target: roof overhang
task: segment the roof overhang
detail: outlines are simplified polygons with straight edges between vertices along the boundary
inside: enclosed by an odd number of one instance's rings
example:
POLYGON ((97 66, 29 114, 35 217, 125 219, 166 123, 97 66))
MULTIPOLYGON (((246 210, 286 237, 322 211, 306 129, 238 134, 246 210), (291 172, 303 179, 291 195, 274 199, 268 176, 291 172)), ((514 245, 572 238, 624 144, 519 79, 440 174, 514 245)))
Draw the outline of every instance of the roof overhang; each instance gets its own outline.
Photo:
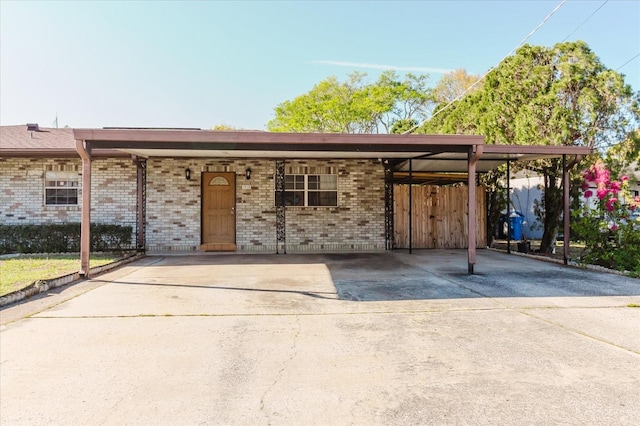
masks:
MULTIPOLYGON (((535 145, 531 146, 515 145, 483 145, 483 154, 477 162, 477 172, 485 173, 498 167, 508 161, 530 161, 548 158, 557 158, 563 155, 587 155, 591 152, 591 148, 570 146, 547 146, 535 145)), ((467 172, 467 154, 456 152, 444 152, 431 155, 429 154, 412 158, 410 167, 408 159, 397 165, 395 170, 407 172, 411 169, 414 172, 467 172)))
POLYGON ((278 133, 255 131, 162 130, 138 129, 76 129, 73 136, 77 139, 84 140, 91 149, 111 149, 143 157, 189 157, 204 157, 300 158, 408 158, 431 153, 454 152, 467 153, 470 146, 484 144, 483 136, 458 135, 337 134, 329 133, 278 133))
POLYGON ((395 171, 409 172, 409 159, 412 159, 411 170, 417 172, 467 172, 469 154, 474 151, 476 146, 482 145, 483 153, 477 164, 477 172, 487 172, 509 161, 526 161, 570 155, 587 155, 592 151, 588 148, 567 146, 484 145, 484 136, 466 135, 423 135, 307 133, 278 133, 258 131, 220 131, 189 129, 73 129, 75 139, 84 141, 90 150, 107 150, 147 158, 155 157, 176 158, 311 158, 326 159, 333 158, 360 159, 364 158, 396 160, 395 171))
MULTIPOLYGON (((78 158, 78 153, 75 149, 67 148, 59 149, 55 148, 53 149, 0 149, 0 157, 15 158, 78 158)), ((96 150, 92 152, 92 157, 97 158, 131 157, 128 153, 117 150, 96 150)))

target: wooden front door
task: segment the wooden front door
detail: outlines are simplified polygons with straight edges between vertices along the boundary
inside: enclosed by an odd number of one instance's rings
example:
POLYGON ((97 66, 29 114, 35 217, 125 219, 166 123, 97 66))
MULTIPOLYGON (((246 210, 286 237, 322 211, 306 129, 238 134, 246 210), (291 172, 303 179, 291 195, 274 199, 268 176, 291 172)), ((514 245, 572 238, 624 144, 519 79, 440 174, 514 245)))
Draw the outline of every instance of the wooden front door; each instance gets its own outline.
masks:
POLYGON ((202 241, 201 250, 206 251, 232 251, 236 249, 235 238, 235 173, 221 173, 205 172, 202 176, 202 192, 203 196, 202 209, 202 241))

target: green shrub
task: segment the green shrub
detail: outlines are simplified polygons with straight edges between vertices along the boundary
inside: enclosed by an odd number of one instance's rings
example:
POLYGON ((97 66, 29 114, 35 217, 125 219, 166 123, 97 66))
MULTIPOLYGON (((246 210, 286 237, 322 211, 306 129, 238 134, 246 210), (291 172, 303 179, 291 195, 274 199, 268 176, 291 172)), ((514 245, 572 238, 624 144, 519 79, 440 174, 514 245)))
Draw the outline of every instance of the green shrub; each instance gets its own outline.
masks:
POLYGON ((634 276, 640 276, 640 230, 637 224, 631 223, 621 224, 614 230, 608 229, 606 221, 594 217, 584 216, 574 218, 572 228, 575 238, 585 242, 585 252, 581 258, 581 263, 598 265, 622 271, 628 271, 634 276))
MULTIPOLYGON (((81 227, 80 223, 66 223, 62 224, 16 225, 0 225, 0 254, 13 253, 71 253, 80 251, 80 243, 81 227)), ((131 248, 132 227, 128 226, 109 224, 91 224, 91 251, 119 251, 131 248)))
POLYGON ((595 204, 595 208, 589 208, 585 205, 583 210, 575 213, 572 222, 572 231, 576 238, 585 242, 585 252, 581 259, 581 263, 594 264, 621 271, 629 271, 632 276, 640 276, 640 218, 635 218, 631 213, 640 209, 640 197, 631 195, 627 176, 623 176, 618 180, 612 179, 610 172, 602 161, 598 161, 583 173, 584 183, 583 187, 585 199, 593 198, 595 204))

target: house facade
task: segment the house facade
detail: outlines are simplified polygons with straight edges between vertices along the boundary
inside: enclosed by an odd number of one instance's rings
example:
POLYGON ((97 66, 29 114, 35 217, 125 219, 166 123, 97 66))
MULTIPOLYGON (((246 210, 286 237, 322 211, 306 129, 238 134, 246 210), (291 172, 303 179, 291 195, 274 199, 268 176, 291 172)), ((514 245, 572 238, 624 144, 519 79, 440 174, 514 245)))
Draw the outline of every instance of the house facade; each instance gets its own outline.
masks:
MULTIPOLYGON (((385 251, 385 229, 384 166, 376 159, 289 159, 284 162, 288 198, 285 218, 287 233, 286 246, 277 247, 275 194, 276 160, 261 158, 179 158, 153 157, 145 160, 145 249, 151 251, 182 250, 232 250, 242 252, 273 252, 286 250, 300 252, 385 251), (217 211, 218 216, 207 214, 203 202, 217 196, 215 189, 229 187, 226 212, 217 211), (226 243, 216 243, 217 239, 226 240, 222 233, 227 233, 226 243), (226 229, 212 229, 223 225, 226 229), (209 231, 211 238, 204 234, 209 231)), ((82 206, 82 162, 75 149, 75 141, 72 129, 50 129, 21 126, 2 126, 2 148, 0 158, 0 219, 2 224, 31 224, 81 222, 82 206), (5 151, 9 148, 14 149, 9 156, 5 151)), ((92 197, 91 222, 128 225, 137 230, 138 195, 136 162, 130 156, 115 152, 103 152, 93 158, 91 188, 92 197)))
POLYGON ((287 192, 285 223, 286 233, 286 246, 278 248, 275 182, 277 161, 261 159, 181 159, 154 158, 146 160, 146 244, 148 250, 232 250, 242 252, 275 252, 281 250, 296 252, 341 251, 385 251, 384 167, 375 160, 338 159, 334 160, 294 159, 284 162, 287 192), (188 169, 191 179, 185 178, 188 169), (225 206, 222 212, 216 206, 225 206))
MULTIPOLYGON (((478 228, 478 216, 484 214, 476 199, 484 194, 476 188, 476 175, 506 162, 552 156, 583 155, 589 150, 573 147, 533 147, 484 145, 484 137, 465 135, 394 135, 294 134, 246 131, 221 132, 196 129, 44 129, 34 124, 0 127, 0 219, 2 224, 31 224, 61 222, 82 222, 82 271, 88 271, 89 243, 89 223, 131 225, 136 248, 148 251, 185 250, 281 253, 304 252, 384 251, 394 248, 394 184, 405 184, 407 201, 400 220, 396 211, 395 219, 406 227, 409 251, 417 231, 431 229, 438 238, 427 237, 428 247, 466 247, 469 253, 469 272, 473 271, 476 246, 486 244, 476 237, 485 233, 478 228), (455 223, 415 227, 414 211, 418 206, 412 196, 414 187, 427 182, 434 172, 449 181, 454 177, 473 189, 455 193, 454 198, 467 198, 449 203, 457 210, 455 223), (456 246, 437 242, 457 240, 456 246)), ((424 202, 438 202, 432 189, 424 202)), ((421 216, 420 222, 435 219, 421 216)))

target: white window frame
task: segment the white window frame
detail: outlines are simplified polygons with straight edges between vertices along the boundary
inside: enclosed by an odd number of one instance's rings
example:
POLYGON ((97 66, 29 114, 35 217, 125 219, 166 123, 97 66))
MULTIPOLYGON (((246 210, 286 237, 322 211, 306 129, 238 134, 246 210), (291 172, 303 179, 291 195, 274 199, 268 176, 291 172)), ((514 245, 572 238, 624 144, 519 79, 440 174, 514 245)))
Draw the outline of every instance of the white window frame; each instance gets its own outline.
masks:
POLYGON ((338 207, 338 174, 287 174, 285 177, 285 191, 284 197, 285 207, 310 207, 325 208, 338 207), (335 204, 331 205, 309 205, 309 192, 310 193, 321 192, 335 193, 335 204), (318 180, 322 176, 332 176, 335 180, 335 189, 323 189, 309 188, 309 177, 311 176, 318 177, 318 180), (286 202, 287 197, 286 193, 299 192, 303 194, 303 203, 298 205, 287 205, 286 202), (303 177, 303 188, 293 188, 287 189, 287 185, 286 178, 290 176, 303 177))
MULTIPOLYGON (((79 206, 81 198, 81 180, 79 175, 77 172, 63 171, 45 171, 43 185, 43 202, 45 206, 50 207, 79 206), (50 191, 56 191, 59 190, 76 191, 76 203, 50 203, 48 193, 50 191), (50 182, 54 182, 53 186, 50 182)), ((59 196, 51 196, 55 199, 59 196)))

